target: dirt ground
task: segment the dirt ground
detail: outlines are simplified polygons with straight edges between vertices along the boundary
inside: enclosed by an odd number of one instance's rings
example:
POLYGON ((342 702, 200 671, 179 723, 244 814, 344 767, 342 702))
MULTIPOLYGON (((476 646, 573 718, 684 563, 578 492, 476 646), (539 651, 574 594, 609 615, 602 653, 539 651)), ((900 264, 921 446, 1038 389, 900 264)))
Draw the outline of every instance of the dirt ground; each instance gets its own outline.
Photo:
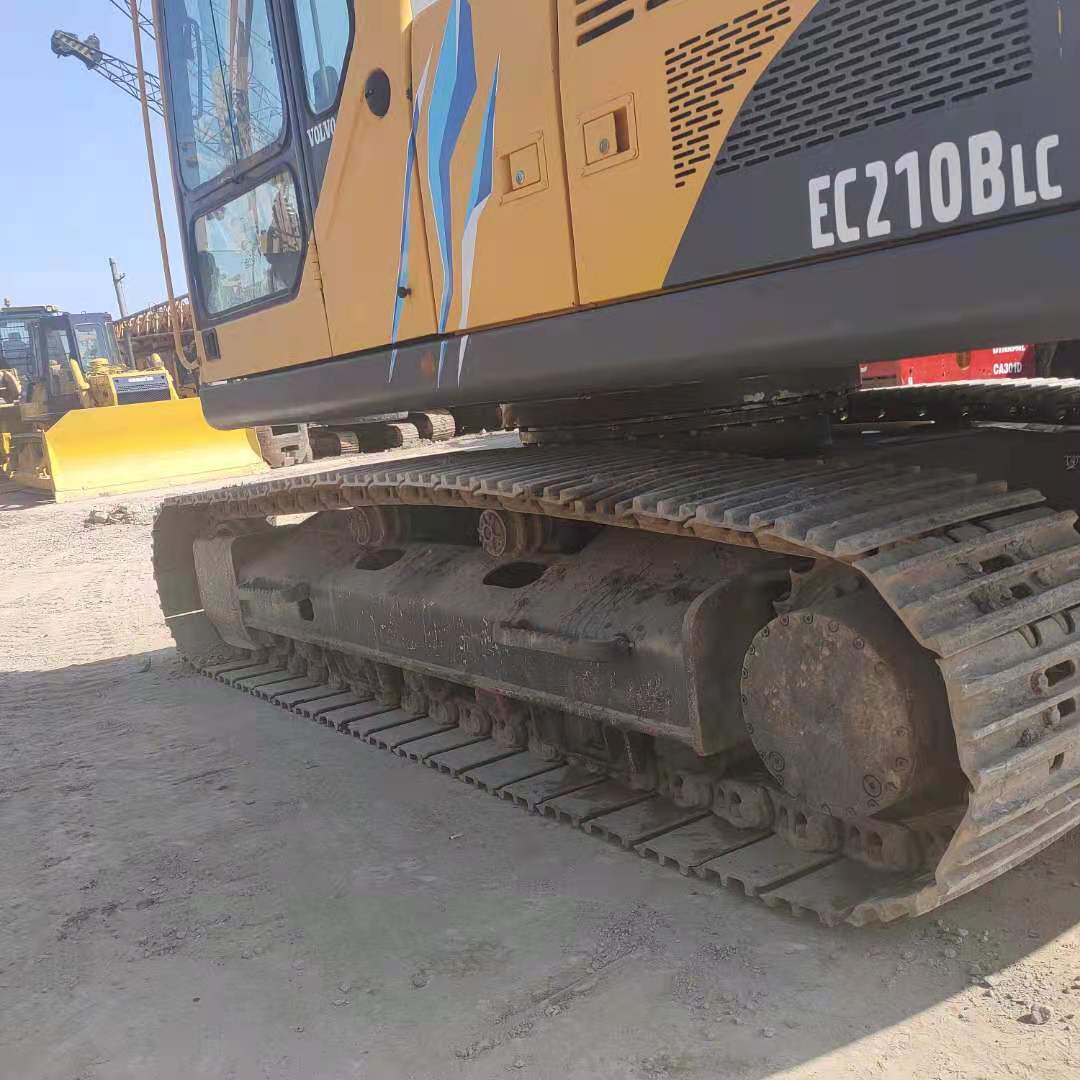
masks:
POLYGON ((160 493, 55 506, 0 492, 0 627, 0 1077, 15 1080, 280 1080, 523 1078, 527 1080, 682 1080, 686 1078, 1076 1078, 1080 1071, 1080 832, 1075 832, 1018 871, 929 917, 886 930, 828 930, 637 859, 562 826, 531 817, 468 786, 356 743, 195 675, 179 664, 159 617, 150 569, 150 521, 160 493), (124 504, 118 523, 85 526, 88 515, 124 504))

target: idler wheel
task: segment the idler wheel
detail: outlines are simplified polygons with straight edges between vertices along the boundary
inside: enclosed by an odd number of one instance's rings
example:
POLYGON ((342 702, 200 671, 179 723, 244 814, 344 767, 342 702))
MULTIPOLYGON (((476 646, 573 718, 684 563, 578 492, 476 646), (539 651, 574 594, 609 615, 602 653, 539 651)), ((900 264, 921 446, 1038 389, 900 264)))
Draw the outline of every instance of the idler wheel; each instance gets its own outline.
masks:
POLYGON ((870 816, 927 791, 956 763, 955 749, 943 683, 933 658, 911 638, 900 621, 874 591, 850 575, 818 570, 796 585, 786 610, 759 631, 746 653, 741 682, 743 713, 754 744, 765 765, 785 793, 816 811, 845 818, 870 816))

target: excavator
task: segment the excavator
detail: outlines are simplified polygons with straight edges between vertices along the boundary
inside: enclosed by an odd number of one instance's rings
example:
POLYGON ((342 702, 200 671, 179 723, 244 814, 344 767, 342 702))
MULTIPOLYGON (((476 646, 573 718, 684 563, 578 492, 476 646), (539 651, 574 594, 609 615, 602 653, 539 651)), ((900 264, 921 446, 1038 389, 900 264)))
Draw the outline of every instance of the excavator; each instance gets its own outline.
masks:
POLYGON ((218 431, 207 425, 196 398, 180 400, 172 376, 159 357, 148 361, 145 370, 122 362, 110 317, 103 313, 66 313, 50 305, 16 307, 6 304, 0 311, 0 476, 18 486, 44 491, 60 501, 87 495, 119 494, 175 482, 252 475, 266 469, 253 431, 218 431))
POLYGON ((193 313, 202 340, 201 405, 215 427, 336 421, 380 413, 499 405, 521 436, 484 449, 344 467, 170 498, 156 519, 153 559, 162 608, 181 655, 209 678, 677 870, 828 924, 872 925, 925 914, 1020 865, 1080 823, 1080 383, 1038 379, 859 388, 859 363, 1080 338, 1076 253, 1080 246, 1080 17, 1058 0, 437 0, 412 10, 404 0, 154 0, 154 19, 193 313))

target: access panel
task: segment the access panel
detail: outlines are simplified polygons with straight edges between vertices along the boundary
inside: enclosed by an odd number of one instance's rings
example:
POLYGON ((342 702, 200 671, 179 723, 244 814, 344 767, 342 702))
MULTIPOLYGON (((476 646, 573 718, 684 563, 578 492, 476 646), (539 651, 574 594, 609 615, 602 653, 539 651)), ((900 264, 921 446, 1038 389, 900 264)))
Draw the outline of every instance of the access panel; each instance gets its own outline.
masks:
MULTIPOLYGON (((581 297, 585 303, 608 300, 661 289, 717 155, 750 92, 814 4, 808 0, 559 0, 560 64, 569 181, 581 297)), ((718 265, 723 263, 728 239, 722 231, 712 231, 707 242, 718 265)), ((754 214, 755 204, 729 207, 733 216, 754 214)))

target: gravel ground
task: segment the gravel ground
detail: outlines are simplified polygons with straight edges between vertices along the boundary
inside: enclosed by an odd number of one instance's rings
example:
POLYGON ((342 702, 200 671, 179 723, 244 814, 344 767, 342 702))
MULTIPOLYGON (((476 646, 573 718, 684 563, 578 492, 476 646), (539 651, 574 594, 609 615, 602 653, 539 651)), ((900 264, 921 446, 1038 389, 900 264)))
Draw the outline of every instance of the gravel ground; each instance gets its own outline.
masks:
POLYGON ((636 859, 559 825, 532 818, 469 787, 360 745, 193 675, 177 661, 159 617, 150 570, 149 527, 161 493, 56 506, 0 491, 0 545, 7 569, 0 595, 0 1077, 20 1080, 448 1078, 578 1080, 800 1077, 936 1078, 1075 1077, 1080 1073, 1080 833, 1074 833, 1019 870, 928 918, 886 930, 829 931, 636 859), (93 509, 105 514, 123 504, 114 524, 84 525, 93 509))

